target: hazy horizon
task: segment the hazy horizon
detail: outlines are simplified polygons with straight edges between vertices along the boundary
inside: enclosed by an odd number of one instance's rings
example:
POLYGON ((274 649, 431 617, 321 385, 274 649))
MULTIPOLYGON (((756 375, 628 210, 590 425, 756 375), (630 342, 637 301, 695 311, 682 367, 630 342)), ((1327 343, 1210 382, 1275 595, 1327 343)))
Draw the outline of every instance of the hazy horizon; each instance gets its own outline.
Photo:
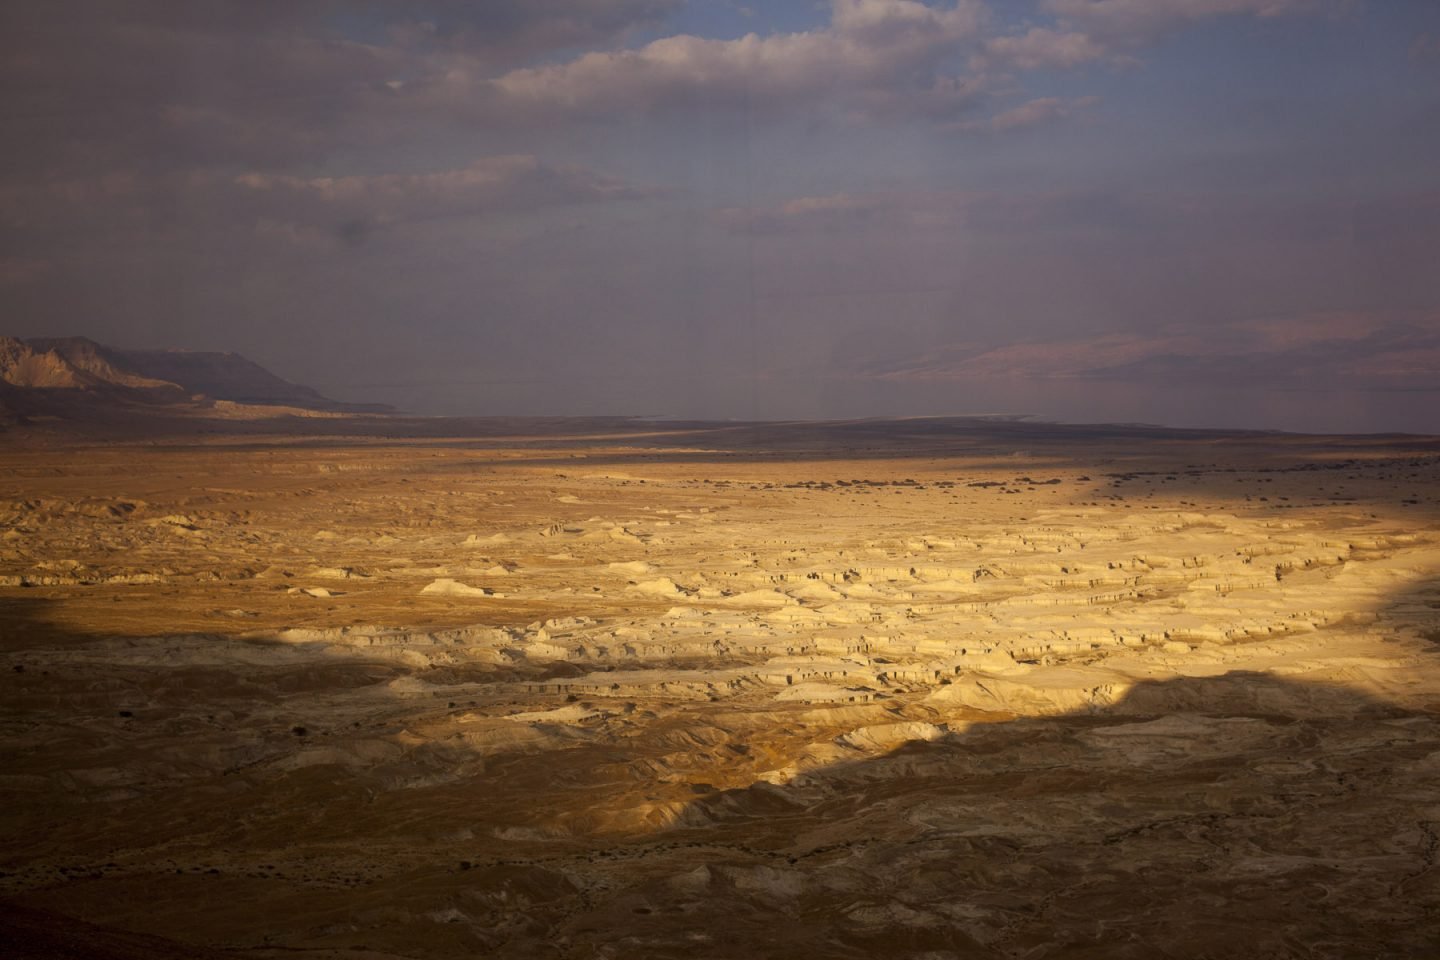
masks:
POLYGON ((299 1, 277 5, 63 0, 0 10, 0 66, 11 147, 0 166, 0 302, 17 337, 83 335, 116 347, 233 351, 339 400, 388 403, 421 414, 641 415, 712 419, 836 419, 983 412, 1064 421, 1330 432, 1440 432, 1440 4, 1341 0, 788 0, 762 5, 716 0, 299 1))

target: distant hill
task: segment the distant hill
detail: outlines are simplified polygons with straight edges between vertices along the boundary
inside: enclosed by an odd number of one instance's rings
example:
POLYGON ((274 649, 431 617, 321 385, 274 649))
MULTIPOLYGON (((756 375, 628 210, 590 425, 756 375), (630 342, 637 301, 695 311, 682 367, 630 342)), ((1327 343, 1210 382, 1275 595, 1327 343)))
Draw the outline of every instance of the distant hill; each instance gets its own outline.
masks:
POLYGON ((111 416, 120 408, 216 407, 216 403, 284 407, 336 413, 388 412, 384 406, 347 404, 328 399, 311 388, 285 380, 238 354, 171 350, 118 350, 81 337, 20 339, 0 335, 0 420, 13 422, 33 416, 83 416, 88 409, 104 406, 111 416))

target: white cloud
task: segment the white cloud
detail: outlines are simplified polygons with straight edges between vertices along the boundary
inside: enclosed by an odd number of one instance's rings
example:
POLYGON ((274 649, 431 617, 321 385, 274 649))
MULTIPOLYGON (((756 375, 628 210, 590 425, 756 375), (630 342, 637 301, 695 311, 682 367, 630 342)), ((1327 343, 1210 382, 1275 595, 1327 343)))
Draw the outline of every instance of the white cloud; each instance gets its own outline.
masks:
POLYGON ((986 12, 980 0, 960 0, 951 6, 935 7, 909 0, 832 0, 830 24, 818 30, 721 40, 685 35, 665 37, 633 50, 588 53, 565 63, 514 70, 487 85, 511 111, 547 113, 553 111, 587 114, 640 113, 698 103, 727 103, 759 111, 830 103, 867 116, 898 109, 910 113, 954 113, 972 102, 977 85, 946 73, 947 61, 978 43, 986 12))
POLYGON ((1064 32, 1044 27, 1032 27, 1025 34, 995 37, 987 42, 985 50, 992 60, 1026 70, 1057 68, 1071 68, 1111 57, 1111 51, 1085 33, 1069 31, 1064 32))

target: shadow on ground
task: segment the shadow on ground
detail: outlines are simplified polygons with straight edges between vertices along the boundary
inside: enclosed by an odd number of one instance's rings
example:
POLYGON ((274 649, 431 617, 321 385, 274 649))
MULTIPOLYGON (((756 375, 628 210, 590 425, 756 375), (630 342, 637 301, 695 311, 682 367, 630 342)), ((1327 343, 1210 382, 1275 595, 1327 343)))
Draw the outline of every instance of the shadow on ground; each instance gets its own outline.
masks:
MULTIPOLYGON (((1404 711, 1343 686, 1293 682, 1265 674, 1234 672, 1215 677, 1143 683, 1105 712, 975 724, 928 743, 913 743, 884 756, 800 771, 782 785, 763 784, 700 798, 686 811, 670 842, 693 847, 690 862, 672 851, 670 864, 595 910, 570 919, 555 932, 575 945, 613 942, 616 925, 650 945, 653 956, 1004 957, 1426 957, 1440 939, 1440 879, 1435 864, 1440 832, 1440 710, 1404 711)), ((571 946, 554 956, 585 955, 571 946)))
MULTIPOLYGON (((949 728, 932 741, 791 770, 742 790, 714 791, 701 786, 670 828, 638 836, 517 837, 497 830, 505 805, 574 812, 588 792, 562 752, 490 759, 461 781, 376 794, 362 772, 321 766, 261 780, 240 773, 196 774, 173 792, 35 807, 35 794, 14 778, 35 750, 100 751, 103 725, 132 721, 104 716, 141 677, 86 678, 91 688, 68 695, 64 669, 23 652, 98 643, 46 624, 43 603, 11 600, 4 606, 6 762, 4 872, 14 872, 21 859, 73 848, 74 864, 0 902, 0 946, 7 957, 124 959, 189 956, 440 957, 874 958, 1151 957, 1256 958, 1431 957, 1440 935, 1440 702, 1400 707, 1343 683, 1315 683, 1244 671, 1139 684, 1104 711, 1005 720, 946 709, 938 697, 933 721, 949 728), (333 856, 353 863, 352 879, 283 870, 175 869, 161 855, 213 847, 218 862, 248 845, 262 858, 333 856), (40 722, 45 697, 76 713, 40 722), (397 844, 411 843, 407 856, 391 863, 397 844)), ((340 665, 287 688, 299 700, 351 682, 386 697, 383 681, 340 665)), ((1433 622, 1437 594, 1432 583, 1391 599, 1390 613, 1410 623, 1433 622)), ((146 720, 170 749, 197 734, 157 707, 146 720)), ((300 748, 292 730, 251 730, 278 755, 300 748)), ((240 690, 212 697, 229 708, 249 694, 240 690)))

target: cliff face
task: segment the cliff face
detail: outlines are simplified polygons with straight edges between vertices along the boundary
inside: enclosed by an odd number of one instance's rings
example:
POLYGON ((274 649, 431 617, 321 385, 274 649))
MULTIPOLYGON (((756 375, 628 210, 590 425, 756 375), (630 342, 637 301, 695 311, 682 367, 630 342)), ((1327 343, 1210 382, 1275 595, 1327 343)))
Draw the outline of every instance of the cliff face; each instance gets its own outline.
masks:
POLYGON ((143 375, 130 368, 111 351, 92 340, 77 337, 73 338, 43 338, 24 341, 9 339, 14 346, 9 352, 15 356, 13 364, 7 362, 4 374, 6 381, 18 387, 43 388, 94 388, 108 386, 135 389, 184 389, 180 384, 143 375))
POLYGON ((214 401, 293 407, 317 411, 379 412, 381 408, 350 405, 332 401, 310 388, 287 381, 236 353, 116 350, 82 337, 22 339, 0 335, 0 422, 30 415, 56 414, 67 417, 88 407, 164 406, 212 406, 214 401))
POLYGON ((13 386, 39 388, 80 387, 84 385, 77 372, 53 353, 38 353, 23 341, 8 337, 0 337, 0 380, 13 386))

